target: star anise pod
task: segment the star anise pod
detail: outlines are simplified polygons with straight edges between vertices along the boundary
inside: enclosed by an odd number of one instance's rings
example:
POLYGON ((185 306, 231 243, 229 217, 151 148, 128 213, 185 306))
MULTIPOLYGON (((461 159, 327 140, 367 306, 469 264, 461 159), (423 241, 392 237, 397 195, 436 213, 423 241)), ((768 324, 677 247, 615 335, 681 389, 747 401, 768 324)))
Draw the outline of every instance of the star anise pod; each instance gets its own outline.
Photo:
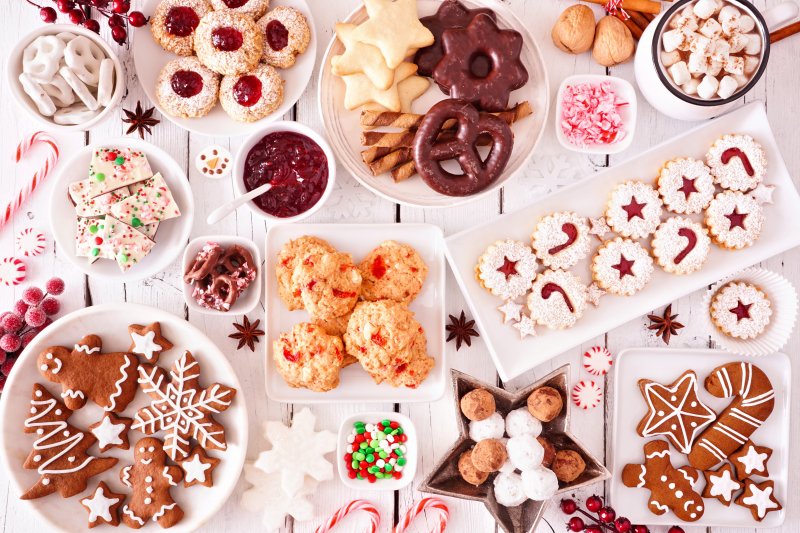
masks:
POLYGON ((456 343, 456 348, 458 351, 463 343, 471 348, 471 337, 479 337, 479 334, 474 327, 475 321, 466 319, 463 309, 458 318, 449 314, 450 324, 446 325, 446 330, 449 334, 446 340, 449 342, 455 339, 456 343))
POLYGON ((152 134, 151 128, 159 124, 159 120, 153 117, 155 109, 153 106, 145 110, 142 106, 141 102, 137 101, 136 107, 134 111, 122 109, 126 117, 121 120, 130 125, 125 134, 130 134, 137 131, 141 139, 144 139, 144 133, 152 134))
POLYGON ((672 335, 678 335, 678 330, 684 328, 684 325, 676 321, 678 314, 672 314, 672 305, 670 304, 665 309, 662 316, 651 314, 648 315, 648 319, 652 322, 648 329, 656 331, 656 335, 661 337, 666 344, 669 344, 672 335))
POLYGON ((249 320, 247 316, 243 316, 243 323, 241 324, 234 322, 233 325, 237 331, 234 333, 229 335, 229 337, 238 341, 237 350, 241 349, 246 345, 251 351, 255 351, 255 344, 260 341, 259 337, 263 336, 266 333, 258 327, 260 323, 260 319, 252 323, 249 320))

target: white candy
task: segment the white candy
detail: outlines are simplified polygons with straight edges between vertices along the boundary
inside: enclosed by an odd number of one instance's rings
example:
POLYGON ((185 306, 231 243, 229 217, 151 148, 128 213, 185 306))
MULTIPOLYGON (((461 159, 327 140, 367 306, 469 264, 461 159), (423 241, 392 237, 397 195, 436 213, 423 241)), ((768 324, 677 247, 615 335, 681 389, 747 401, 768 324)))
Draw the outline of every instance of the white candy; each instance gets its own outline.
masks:
POLYGON ((679 30, 670 30, 663 33, 662 40, 662 44, 665 52, 671 52, 676 50, 683 45, 686 40, 686 36, 679 30))
POLYGON ((682 85, 687 82, 691 79, 691 75, 686 63, 687 62, 681 61, 669 67, 668 71, 674 83, 678 85, 682 85))
POLYGON ((748 40, 744 50, 746 54, 751 55, 756 55, 761 52, 762 40, 760 35, 756 33, 746 34, 748 40))
POLYGON ((498 504, 507 507, 515 507, 521 504, 528 499, 524 490, 521 475, 514 473, 501 473, 493 480, 494 488, 494 493, 498 504))
POLYGON ((730 76, 725 76, 719 81, 719 86, 717 92, 718 96, 723 99, 727 98, 731 96, 735 93, 738 88, 738 83, 734 77, 730 76))
POLYGON ((551 498, 557 492, 559 487, 556 475, 549 469, 543 467, 539 467, 528 471, 523 471, 521 475, 523 488, 527 497, 536 501, 545 501, 551 498))
POLYGON ((689 44, 689 51, 705 54, 709 53, 711 44, 711 39, 702 35, 698 33, 694 33, 688 38, 689 44))
POLYGON ((508 413, 505 420, 506 433, 510 437, 514 437, 526 434, 532 435, 535 437, 540 435, 542 430, 542 425, 540 421, 532 416, 526 407, 514 410, 508 413))
POLYGON ((681 60, 680 54, 676 49, 671 52, 661 52, 661 58, 663 66, 668 68, 669 67, 681 60))
POLYGON ((707 100, 713 98, 716 94, 717 90, 719 86, 719 82, 716 77, 709 75, 705 75, 700 83, 697 88, 697 93, 700 98, 707 100))
POLYGON ((752 31, 755 26, 755 22, 753 18, 748 15, 742 15, 739 19, 739 30, 743 33, 747 33, 752 31))
POLYGON ((90 86, 97 86, 99 79, 99 73, 101 61, 106 58, 101 48, 85 36, 79 36, 71 40, 64 50, 64 58, 66 63, 80 80, 90 86))
POLYGON ((515 468, 523 471, 532 469, 540 466, 544 457, 544 448, 533 435, 526 434, 510 438, 506 444, 506 447, 509 459, 515 468))
POLYGON ((53 119, 57 124, 66 125, 74 125, 83 124, 96 117, 100 112, 99 110, 95 111, 90 110, 83 103, 78 103, 71 106, 60 109, 54 113, 53 119))
POLYGON ((496 412, 484 420, 470 422, 469 429, 469 436, 473 441, 478 442, 485 439, 491 438, 498 439, 503 437, 505 429, 505 422, 503 418, 499 413, 496 412))
POLYGON ((706 70, 706 74, 713 76, 716 76, 720 74, 722 70, 722 62, 720 61, 709 60, 707 64, 706 70))
POLYGON ((732 56, 727 59, 723 64, 723 69, 727 72, 734 75, 742 75, 744 72, 744 65, 745 61, 744 58, 737 56, 732 56))
POLYGON ((114 89, 114 65, 112 59, 106 58, 101 61, 98 76, 98 80, 97 99, 99 104, 104 107, 109 105, 111 101, 114 89))
MULTIPOLYGON (((691 53, 687 63, 688 71, 690 75, 703 74, 706 72, 708 61, 707 57, 703 54, 697 53, 691 53)), ((676 80, 675 75, 672 80, 681 85, 686 82, 684 77, 682 77, 680 82, 676 80)))
POLYGON ((715 0, 698 0, 693 7, 693 13, 698 17, 702 19, 707 19, 715 13, 717 9, 717 4, 715 0))
POLYGON ((59 68, 59 62, 64 53, 65 47, 64 43, 57 37, 52 35, 38 37, 24 49, 22 62, 23 66, 23 73, 27 74, 35 81, 42 83, 50 81, 59 68))
POLYGON ((72 105, 75 101, 75 95, 72 89, 63 77, 58 73, 53 76, 50 82, 42 85, 42 89, 52 98, 57 107, 62 108, 72 105))
POLYGON ((719 36, 722 32, 722 27, 716 19, 710 18, 709 17, 699 29, 699 33, 711 39, 719 36))
POLYGON ((710 56, 713 61, 724 62, 729 58, 730 54, 730 45, 727 40, 721 39, 716 39, 713 43, 711 49, 711 54, 710 56))
POLYGON ((510 460, 511 459, 506 459, 505 463, 500 467, 499 472, 504 473, 510 473, 515 471, 516 470, 513 464, 510 460))
POLYGON ((756 71, 760 63, 759 57, 751 56, 744 56, 744 73, 749 75, 756 71))
POLYGON ((43 90, 42 86, 27 73, 23 73, 18 76, 23 89, 37 107, 38 111, 45 116, 52 116, 56 111, 56 105, 47 93, 43 90))
POLYGON ((728 38, 728 42, 730 46, 730 53, 733 54, 737 53, 743 50, 748 43, 748 39, 746 35, 737 33, 733 35, 728 38))
POLYGON ((699 79, 693 78, 686 83, 681 86, 683 92, 688 95, 695 95, 697 92, 697 88, 700 82, 699 79))
POLYGON ((96 99, 89 90, 88 88, 69 67, 62 67, 59 72, 73 90, 78 97, 89 109, 93 111, 98 109, 99 105, 96 99))

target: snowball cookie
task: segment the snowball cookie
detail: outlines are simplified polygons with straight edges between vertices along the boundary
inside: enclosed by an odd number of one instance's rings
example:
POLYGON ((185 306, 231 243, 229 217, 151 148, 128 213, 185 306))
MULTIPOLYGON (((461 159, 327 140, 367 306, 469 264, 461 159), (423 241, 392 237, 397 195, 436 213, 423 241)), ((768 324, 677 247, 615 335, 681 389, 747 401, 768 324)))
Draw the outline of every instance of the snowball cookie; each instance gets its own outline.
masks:
POLYGON ((531 470, 523 471, 521 476, 524 492, 529 499, 537 501, 545 501, 554 496, 559 487, 559 483, 555 474, 549 469, 542 467, 538 467, 531 470))
POLYGON ((515 507, 521 504, 528 499, 524 491, 522 479, 520 475, 515 473, 500 473, 494 480, 494 492, 497 503, 506 507, 515 507))
POLYGON ((510 438, 506 446, 508 456, 514 466, 518 469, 523 471, 541 467, 544 451, 542 446, 533 435, 528 434, 510 438))
POLYGON ((555 446, 546 438, 538 435, 537 440, 542 446, 544 450, 544 456, 542 462, 542 466, 549 468, 552 464, 555 458, 556 452, 555 446))
POLYGON ((548 386, 544 386, 533 391, 527 399, 527 407, 531 415, 543 422, 548 422, 554 419, 561 413, 563 406, 563 401, 560 392, 556 389, 548 386))
POLYGON ((507 454, 505 446, 500 440, 494 439, 486 439, 477 443, 472 451, 472 458, 473 464, 479 471, 486 472, 494 472, 499 470, 507 460, 507 454))
POLYGON ((555 455, 551 468, 559 480, 566 483, 570 483, 576 479, 584 472, 586 465, 583 459, 579 453, 573 450, 559 450, 555 455))
POLYGON ((479 486, 487 480, 489 474, 476 469, 472 461, 472 450, 467 450, 460 455, 458 462, 458 469, 463 480, 472 485, 479 486))
POLYGON ((504 437, 505 425, 504 420, 500 414, 496 412, 484 420, 472 421, 469 425, 469 436, 473 441, 478 442, 488 438, 498 439, 504 437))
POLYGON ((463 414, 471 421, 478 421, 486 419, 494 413, 496 409, 494 396, 488 391, 484 389, 476 389, 469 392, 462 397, 460 403, 460 407, 463 414))
POLYGON ((519 436, 525 434, 530 434, 534 436, 539 436, 542 430, 542 425, 540 421, 533 417, 527 409, 523 407, 515 410, 508 413, 505 420, 505 427, 506 433, 511 437, 519 436))

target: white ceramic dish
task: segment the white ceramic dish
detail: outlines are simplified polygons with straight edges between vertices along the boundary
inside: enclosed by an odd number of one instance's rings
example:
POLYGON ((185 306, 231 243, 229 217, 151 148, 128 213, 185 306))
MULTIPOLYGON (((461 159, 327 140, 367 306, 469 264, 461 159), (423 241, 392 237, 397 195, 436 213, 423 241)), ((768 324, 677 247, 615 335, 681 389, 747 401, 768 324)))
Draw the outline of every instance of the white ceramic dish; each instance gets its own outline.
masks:
MULTIPOLYGON (((171 493, 185 512, 184 519, 169 531, 178 533, 194 531, 218 512, 236 487, 245 458, 248 439, 248 416, 241 384, 223 352, 202 332, 184 320, 160 309, 134 304, 109 304, 82 309, 60 318, 34 339, 19 358, 6 384, 0 403, 0 457, 11 486, 12 497, 18 497, 39 478, 36 470, 23 470, 22 464, 29 453, 35 436, 22 433, 23 423, 29 414, 31 390, 34 383, 41 383, 52 393, 58 393, 61 387, 49 382, 39 375, 35 359, 44 348, 55 345, 71 345, 87 334, 94 333, 102 336, 104 352, 127 350, 130 345, 127 328, 130 323, 147 324, 159 320, 165 336, 176 346, 161 356, 158 365, 167 369, 186 350, 191 351, 201 366, 201 386, 205 387, 217 382, 237 389, 237 394, 229 409, 214 417, 225 426, 227 450, 208 452, 222 461, 214 471, 214 487, 203 487, 200 492, 180 486, 172 489, 171 493)), ((78 501, 93 491, 99 481, 105 481, 114 492, 125 492, 119 480, 119 469, 132 461, 132 448, 126 451, 114 448, 102 455, 120 457, 120 462, 109 470, 90 479, 87 490, 78 497, 64 499, 57 495, 28 501, 25 505, 45 524, 58 531, 72 532, 85 530, 88 516, 78 501)), ((71 416, 69 423, 84 429, 101 418, 103 410, 90 402, 71 416)), ((148 397, 140 391, 123 415, 130 417, 141 407, 148 405, 148 397)), ((150 520, 140 531, 153 532, 162 529, 150 520)), ((144 435, 137 431, 129 431, 131 446, 144 435)), ((93 446, 89 453, 98 455, 97 447, 93 446)), ((155 435, 164 438, 161 431, 155 435)))
MULTIPOLYGON (((683 524, 671 511, 659 516, 650 513, 647 506, 649 493, 646 489, 625 487, 621 480, 621 471, 627 463, 641 464, 644 458, 642 449, 646 441, 636 433, 636 427, 648 411, 637 384, 639 379, 648 378, 664 384, 670 384, 689 368, 697 372, 700 399, 718 413, 732 401, 713 397, 703 387, 703 382, 708 374, 719 365, 737 361, 753 361, 744 356, 732 355, 722 351, 701 349, 634 348, 620 352, 615 363, 612 457, 610 488, 612 506, 625 509, 625 515, 634 523, 669 526, 676 524, 684 526, 770 528, 779 527, 784 521, 787 509, 769 513, 762 522, 756 522, 748 509, 735 504, 727 508, 715 499, 705 498, 705 512, 699 521, 683 524)), ((753 441, 758 445, 770 447, 774 450, 769 463, 770 479, 774 480, 776 498, 786 507, 788 500, 790 437, 791 364, 786 354, 776 353, 753 362, 768 375, 775 391, 775 407, 771 415, 753 435, 753 441)), ((671 447, 673 465, 677 467, 689 464, 684 456, 671 447)), ((702 480, 694 489, 702 491, 702 480)))
MULTIPOLYGON (((156 96, 156 83, 161 70, 170 61, 179 57, 163 49, 153 38, 148 28, 138 32, 134 40, 132 54, 139 83, 149 99, 164 117, 185 130, 198 134, 217 137, 234 137, 248 134, 262 127, 267 123, 280 118, 288 112, 300 98, 310 81, 316 58, 316 33, 312 12, 305 0, 280 0, 270 5, 270 10, 279 5, 296 8, 305 15, 310 29, 311 39, 306 51, 298 57, 294 66, 288 69, 276 69, 285 82, 283 103, 273 113, 261 120, 249 123, 236 121, 225 112, 219 103, 204 117, 196 118, 183 118, 171 116, 162 108, 156 96)), ((151 17, 161 0, 146 0, 141 4, 142 12, 151 17)))
POLYGON ((325 190, 319 200, 308 210, 293 217, 282 218, 270 215, 257 206, 253 201, 249 201, 245 204, 253 214, 264 219, 273 224, 283 224, 297 222, 310 216, 322 207, 329 197, 333 189, 336 178, 336 161, 329 145, 325 138, 309 127, 301 123, 290 121, 278 121, 258 128, 242 143, 234 159, 233 180, 237 196, 245 195, 248 191, 244 183, 244 169, 248 154, 255 144, 268 134, 283 131, 288 131, 304 135, 314 141, 322 150, 325 154, 328 162, 328 178, 325 190))
POLYGON ((343 421, 338 432, 337 457, 338 472, 341 483, 352 490, 389 491, 399 490, 409 485, 415 477, 418 463, 418 440, 416 428, 410 418, 402 414, 390 411, 358 413, 347 418, 343 421), (344 462, 344 457, 348 452, 348 444, 347 439, 356 421, 362 421, 366 424, 379 422, 386 419, 398 422, 407 436, 405 457, 407 462, 402 471, 402 477, 398 479, 382 479, 370 484, 368 480, 352 479, 348 476, 348 471, 344 462))
POLYGON ((182 168, 169 154, 154 145, 132 137, 125 137, 85 147, 58 163, 54 176, 49 179, 53 182, 50 200, 50 226, 54 239, 69 262, 77 269, 89 276, 118 281, 131 282, 146 278, 166 270, 173 260, 180 254, 189 238, 194 214, 194 202, 191 187, 182 168), (75 252, 75 239, 77 224, 75 209, 68 195, 68 186, 74 181, 78 181, 87 174, 93 151, 97 147, 126 147, 144 152, 154 173, 160 172, 171 190, 176 203, 181 212, 181 216, 167 221, 160 225, 154 239, 156 243, 151 252, 139 263, 126 272, 121 271, 115 261, 102 259, 90 264, 85 257, 76 257, 75 252))
POLYGON ((264 343, 266 360, 265 369, 267 395, 274 401, 289 403, 334 403, 367 402, 395 403, 430 402, 441 398, 447 386, 447 367, 444 331, 444 293, 445 289, 444 244, 440 227, 426 224, 292 224, 274 226, 267 232, 265 271, 266 338, 264 343), (303 310, 289 312, 278 295, 275 268, 278 254, 284 243, 305 235, 313 235, 324 239, 339 250, 351 253, 357 265, 371 250, 385 240, 393 240, 413 246, 428 266, 429 272, 421 292, 411 303, 410 308, 426 333, 428 354, 435 359, 435 365, 427 378, 417 389, 395 388, 386 383, 376 385, 366 372, 356 363, 340 371, 340 385, 335 390, 323 393, 288 386, 275 368, 272 358, 272 343, 284 332, 289 330, 297 323, 308 321, 308 314, 303 310))
MULTIPOLYGON (((585 342, 695 290, 704 288, 725 276, 794 247, 800 245, 800 198, 779 152, 762 103, 756 102, 664 142, 634 158, 549 195, 526 207, 450 237, 446 239, 448 260, 503 380, 509 380, 574 346, 585 342), (631 297, 604 296, 598 309, 590 306, 573 328, 559 331, 537 328, 537 336, 520 340, 518 331, 502 321, 502 314, 496 308, 503 303, 480 286, 474 277, 474 267, 478 258, 488 246, 499 239, 510 238, 528 242, 536 221, 546 214, 569 209, 589 218, 603 214, 608 195, 615 184, 636 177, 650 181, 665 161, 680 156, 703 157, 707 148, 720 136, 732 132, 750 134, 763 145, 769 163, 768 184, 776 185, 775 204, 765 206, 766 220, 759 240, 751 247, 735 252, 713 246, 703 269, 690 275, 674 276, 666 273, 657 266, 650 282, 642 291, 631 297)), ((586 282, 590 281, 590 256, 571 269, 586 282)))
POLYGON ((86 131, 96 126, 107 118, 118 105, 125 92, 125 73, 119 58, 106 41, 97 34, 82 27, 70 24, 47 24, 37 28, 21 38, 9 53, 6 70, 7 82, 14 100, 30 117, 50 130, 69 131, 86 131), (24 49, 37 37, 45 35, 54 35, 62 32, 66 32, 87 37, 102 49, 105 55, 113 61, 114 67, 115 84, 111 100, 107 106, 94 118, 81 124, 73 125, 62 125, 55 122, 49 117, 45 117, 39 113, 34 103, 22 88, 19 82, 19 76, 22 72, 22 59, 24 49))
MULTIPOLYGON (((492 186, 472 196, 462 197, 445 196, 432 190, 417 175, 398 184, 387 174, 374 177, 362 160, 360 152, 365 148, 360 145, 359 110, 347 111, 344 107, 344 82, 330 72, 330 58, 343 52, 343 46, 334 35, 323 57, 319 80, 319 106, 328 137, 339 162, 363 185, 377 194, 393 202, 416 207, 450 207, 470 202, 495 191, 521 170, 529 159, 544 131, 550 99, 548 78, 544 62, 537 44, 522 22, 506 7, 498 2, 465 0, 461 3, 471 8, 478 6, 487 7, 495 10, 499 27, 514 29, 522 34, 524 42, 520 58, 530 74, 528 83, 511 94, 510 105, 526 100, 532 105, 533 114, 512 127, 515 133, 515 142, 511 157, 503 174, 492 186)), ((428 91, 414 103, 414 112, 423 113, 438 101, 447 98, 433 82, 428 91)), ((418 0, 418 16, 425 16, 435 13, 440 3, 434 0, 418 0)), ((360 23, 367 18, 364 8, 358 8, 347 18, 348 22, 360 23)))
POLYGON ((195 238, 191 240, 184 250, 181 273, 185 273, 189 264, 208 242, 216 242, 224 248, 233 245, 238 245, 248 250, 252 255, 256 270, 256 277, 242 294, 237 299, 227 312, 201 307, 192 296, 193 285, 183 282, 183 297, 188 308, 193 312, 210 315, 240 315, 249 313, 258 305, 262 291, 262 280, 263 276, 262 261, 259 249, 250 239, 237 236, 225 235, 209 235, 195 238))
POLYGON ((632 143, 636 129, 637 111, 637 101, 635 89, 628 81, 618 77, 602 75, 580 74, 566 77, 560 85, 556 99, 556 109, 554 115, 554 121, 556 136, 562 147, 571 151, 588 154, 615 154, 626 150, 632 143), (563 112, 562 98, 567 86, 590 83, 597 84, 604 81, 609 81, 612 88, 621 100, 629 104, 621 108, 619 112, 623 122, 625 135, 621 141, 609 144, 580 146, 572 144, 565 136, 561 127, 561 120, 563 112))

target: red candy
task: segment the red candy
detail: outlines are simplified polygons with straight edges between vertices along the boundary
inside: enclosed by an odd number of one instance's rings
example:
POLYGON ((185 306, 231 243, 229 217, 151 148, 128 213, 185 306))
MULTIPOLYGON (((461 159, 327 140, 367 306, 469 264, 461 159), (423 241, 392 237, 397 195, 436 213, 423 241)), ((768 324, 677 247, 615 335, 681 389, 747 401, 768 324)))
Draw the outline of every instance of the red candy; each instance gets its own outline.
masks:
POLYGON ((601 144, 609 144, 623 139, 625 135, 622 119, 619 113, 619 108, 629 104, 621 100, 613 90, 610 82, 605 81, 598 84, 587 83, 567 86, 562 97, 561 131, 571 144, 578 146, 583 146, 601 144))

